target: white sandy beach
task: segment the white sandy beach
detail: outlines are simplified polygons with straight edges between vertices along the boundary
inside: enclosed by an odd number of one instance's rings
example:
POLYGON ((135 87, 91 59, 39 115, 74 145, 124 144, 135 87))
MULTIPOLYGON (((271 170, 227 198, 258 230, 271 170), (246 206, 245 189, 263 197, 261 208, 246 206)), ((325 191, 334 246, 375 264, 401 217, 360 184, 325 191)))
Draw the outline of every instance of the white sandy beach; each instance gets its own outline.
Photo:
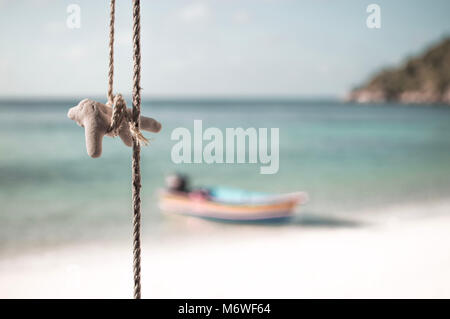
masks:
MULTIPOLYGON (((382 222, 373 223, 360 227, 272 227, 238 233, 231 231, 207 239, 203 237, 186 240, 175 240, 159 245, 149 236, 143 239, 143 298, 373 298, 450 298, 450 202, 420 207, 393 207, 397 214, 402 209, 407 213, 415 210, 418 216, 411 218, 392 219, 381 218, 382 222), (431 211, 433 216, 425 216, 431 211)), ((98 244, 74 246, 7 257, 3 256, 0 263, 0 298, 128 298, 132 296, 131 252, 129 245, 98 244)), ((390 216, 390 210, 385 210, 382 216, 390 216)))

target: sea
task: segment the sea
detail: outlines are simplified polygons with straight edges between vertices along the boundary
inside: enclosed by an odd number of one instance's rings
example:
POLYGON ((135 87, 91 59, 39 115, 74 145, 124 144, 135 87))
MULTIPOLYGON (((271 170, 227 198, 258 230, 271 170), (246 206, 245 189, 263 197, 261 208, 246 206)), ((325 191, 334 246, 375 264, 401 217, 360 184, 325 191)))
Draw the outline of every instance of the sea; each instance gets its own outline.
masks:
MULTIPOLYGON (((142 185, 142 231, 144 236, 153 236, 157 239, 178 234, 191 235, 199 230, 186 227, 186 217, 167 214, 158 208, 158 190, 164 187, 165 176, 175 172, 186 174, 194 187, 224 186, 262 192, 276 193, 307 191, 311 201, 297 212, 297 216, 326 216, 330 218, 357 219, 368 212, 383 216, 383 209, 395 205, 410 205, 432 203, 450 198, 450 107, 436 105, 350 104, 335 100, 306 100, 275 98, 191 99, 149 99, 142 102, 142 114, 156 119, 162 123, 163 129, 159 134, 145 133, 150 139, 150 145, 141 149, 142 185), (194 120, 202 120, 203 128, 214 127, 224 130, 228 128, 279 128, 279 171, 275 174, 260 174, 260 163, 210 164, 202 163, 177 164, 172 161, 171 150, 177 142, 171 139, 172 131, 180 126, 193 131, 194 120)), ((131 231, 131 149, 125 146, 119 138, 104 137, 102 157, 91 159, 86 153, 83 129, 67 118, 67 110, 78 103, 78 99, 20 100, 0 100, 0 253, 37 247, 129 238, 131 231)), ((224 223, 223 227, 230 229, 241 225, 224 223)))

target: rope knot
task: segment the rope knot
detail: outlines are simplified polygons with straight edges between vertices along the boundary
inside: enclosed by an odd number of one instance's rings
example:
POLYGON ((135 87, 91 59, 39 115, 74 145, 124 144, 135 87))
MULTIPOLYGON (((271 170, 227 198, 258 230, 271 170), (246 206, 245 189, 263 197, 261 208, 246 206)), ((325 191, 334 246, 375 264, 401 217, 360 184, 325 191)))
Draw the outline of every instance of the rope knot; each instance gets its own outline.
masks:
POLYGON ((148 145, 149 143, 148 139, 141 133, 138 122, 133 121, 131 116, 131 112, 127 109, 125 100, 121 94, 118 94, 114 97, 112 105, 113 109, 110 126, 107 132, 115 136, 119 135, 119 130, 122 125, 124 120, 126 121, 133 139, 135 139, 138 144, 148 145))

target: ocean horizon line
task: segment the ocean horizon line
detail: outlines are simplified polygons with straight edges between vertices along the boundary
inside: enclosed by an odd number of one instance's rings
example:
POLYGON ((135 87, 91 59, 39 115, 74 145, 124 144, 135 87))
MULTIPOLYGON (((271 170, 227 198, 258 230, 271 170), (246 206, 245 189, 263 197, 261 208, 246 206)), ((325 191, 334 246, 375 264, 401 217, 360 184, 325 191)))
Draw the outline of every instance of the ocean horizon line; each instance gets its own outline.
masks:
MULTIPOLYGON (((303 96, 281 95, 175 95, 171 96, 159 95, 148 95, 142 97, 142 103, 154 102, 161 103, 203 103, 226 102, 230 103, 239 102, 247 103, 282 102, 288 103, 309 102, 315 103, 326 102, 343 102, 342 97, 326 95, 320 96, 303 96)), ((0 105, 7 104, 27 103, 34 104, 39 104, 45 102, 53 103, 78 101, 85 98, 90 98, 99 101, 106 101, 107 97, 100 95, 93 95, 88 97, 74 96, 0 96, 0 105)), ((131 100, 131 94, 123 95, 126 100, 131 100)))

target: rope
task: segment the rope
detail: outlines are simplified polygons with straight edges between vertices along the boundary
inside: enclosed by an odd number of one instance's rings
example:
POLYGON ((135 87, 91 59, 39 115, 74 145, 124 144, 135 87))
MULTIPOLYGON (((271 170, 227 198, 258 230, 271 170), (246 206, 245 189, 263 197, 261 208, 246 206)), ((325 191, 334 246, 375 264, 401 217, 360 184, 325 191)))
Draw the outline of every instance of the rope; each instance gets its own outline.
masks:
MULTIPOLYGON (((133 254, 134 286, 134 296, 136 300, 141 298, 141 262, 140 233, 140 226, 141 216, 140 209, 141 203, 140 194, 141 184, 140 161, 140 144, 138 138, 133 138, 132 178, 133 219, 133 254)), ((134 54, 133 58, 134 64, 133 89, 133 97, 132 122, 136 130, 139 131, 139 124, 141 105, 141 94, 140 90, 141 66, 140 37, 140 0, 133 0, 133 48, 134 54)))
POLYGON ((141 183, 140 160, 140 147, 141 143, 148 144, 148 140, 144 137, 140 131, 141 89, 140 85, 141 71, 140 30, 140 0, 133 0, 133 60, 134 64, 133 85, 133 92, 132 96, 133 104, 131 114, 127 110, 126 104, 121 94, 113 95, 114 57, 113 58, 115 7, 115 0, 111 0, 110 5, 111 12, 110 17, 109 65, 108 82, 108 105, 114 106, 112 114, 111 124, 107 132, 117 136, 120 128, 124 120, 128 121, 130 131, 133 137, 132 160, 132 196, 133 218, 133 263, 134 285, 134 299, 141 299, 141 262, 140 231, 141 215, 140 210, 141 202, 140 195, 141 183))
POLYGON ((115 0, 111 0, 110 5, 110 22, 109 45, 109 61, 108 84, 108 105, 112 106, 114 97, 113 94, 113 88, 114 66, 114 37, 115 7, 115 0))
POLYGON ((149 143, 148 139, 144 137, 140 130, 136 125, 127 109, 125 101, 121 94, 117 94, 114 98, 113 103, 112 102, 113 107, 112 118, 110 126, 107 131, 107 133, 112 133, 113 137, 119 135, 119 130, 121 127, 124 120, 128 123, 130 132, 134 138, 140 144, 148 145, 149 143))

